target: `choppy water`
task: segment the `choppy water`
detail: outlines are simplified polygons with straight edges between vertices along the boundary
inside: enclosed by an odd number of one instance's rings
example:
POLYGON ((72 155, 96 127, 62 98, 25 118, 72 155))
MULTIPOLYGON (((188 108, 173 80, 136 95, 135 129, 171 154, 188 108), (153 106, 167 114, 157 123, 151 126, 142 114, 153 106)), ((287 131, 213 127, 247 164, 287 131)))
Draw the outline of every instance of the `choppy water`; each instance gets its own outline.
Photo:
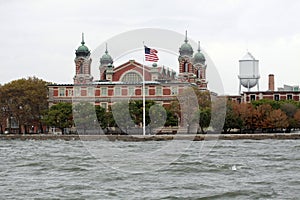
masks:
MULTIPOLYGON (((269 140, 253 141, 249 140, 219 141, 194 142, 188 149, 184 150, 179 158, 170 163, 165 163, 170 153, 162 154, 155 162, 156 166, 161 162, 164 167, 149 171, 148 165, 136 164, 133 158, 126 158, 126 152, 145 151, 152 151, 168 142, 125 142, 91 141, 84 144, 80 141, 0 141, 0 199, 300 199, 300 140, 269 140), (99 146, 100 143, 102 149, 112 152, 109 159, 108 154, 96 155, 97 159, 89 153, 86 147, 99 146), (211 147, 209 153, 203 157, 201 148, 204 143, 211 147), (122 148, 121 154, 117 156, 113 155, 112 145, 122 148), (131 165, 133 169, 139 169, 140 173, 133 173, 129 170, 122 170, 123 165, 127 167, 131 165)), ((139 158, 139 153, 137 152, 135 157, 139 158)), ((179 141, 185 144, 189 141, 179 141)))

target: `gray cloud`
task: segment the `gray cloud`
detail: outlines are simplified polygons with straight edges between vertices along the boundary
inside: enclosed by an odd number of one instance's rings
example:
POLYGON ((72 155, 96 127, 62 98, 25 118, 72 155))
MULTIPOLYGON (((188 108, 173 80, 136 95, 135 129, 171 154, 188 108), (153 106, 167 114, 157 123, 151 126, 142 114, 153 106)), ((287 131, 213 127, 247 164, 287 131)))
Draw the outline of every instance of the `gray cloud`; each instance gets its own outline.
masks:
MULTIPOLYGON (((81 32, 85 32, 86 43, 90 49, 94 49, 100 44, 114 35, 137 28, 151 27, 168 29, 183 33, 187 28, 189 36, 195 41, 200 40, 202 46, 216 63, 223 79, 226 93, 237 93, 238 60, 245 52, 247 48, 260 60, 262 78, 266 79, 267 73, 273 73, 278 76, 278 87, 282 84, 299 84, 297 72, 299 67, 297 62, 300 46, 300 26, 298 22, 300 6, 300 2, 295 0, 285 1, 281 0, 249 1, 230 0, 174 1, 140 1, 136 0, 126 1, 46 1, 28 0, 30 1, 0 1, 0 10, 1 34, 0 40, 1 76, 0 83, 2 84, 17 78, 35 75, 46 80, 61 83, 72 82, 74 71, 74 51, 80 44, 81 32)), ((266 81, 261 79, 262 90, 266 81)), ((99 74, 94 74, 96 79, 99 74)))

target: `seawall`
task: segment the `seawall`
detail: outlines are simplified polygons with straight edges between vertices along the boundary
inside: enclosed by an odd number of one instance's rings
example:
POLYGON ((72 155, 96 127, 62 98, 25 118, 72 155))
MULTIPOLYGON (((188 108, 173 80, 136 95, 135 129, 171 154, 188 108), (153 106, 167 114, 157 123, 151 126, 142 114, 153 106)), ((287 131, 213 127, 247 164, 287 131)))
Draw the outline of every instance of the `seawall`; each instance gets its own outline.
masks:
POLYGON ((24 135, 16 134, 0 135, 0 140, 64 140, 68 141, 73 140, 82 140, 86 141, 93 140, 124 141, 153 141, 176 140, 191 140, 195 141, 212 140, 253 140, 276 139, 282 140, 287 139, 300 139, 300 133, 296 133, 286 134, 279 133, 277 134, 199 134, 195 135, 191 134, 164 135, 144 135, 146 136, 140 135, 62 135, 42 134, 24 135))

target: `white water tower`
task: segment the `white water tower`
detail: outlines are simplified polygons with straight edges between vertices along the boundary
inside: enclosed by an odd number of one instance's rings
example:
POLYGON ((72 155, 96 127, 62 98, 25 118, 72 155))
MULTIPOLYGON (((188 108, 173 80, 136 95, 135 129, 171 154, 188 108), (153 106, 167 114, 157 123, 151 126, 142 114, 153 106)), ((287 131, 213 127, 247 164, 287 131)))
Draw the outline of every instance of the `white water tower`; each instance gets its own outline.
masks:
POLYGON ((258 63, 259 61, 255 59, 253 55, 249 52, 247 52, 245 56, 240 60, 239 61, 239 75, 238 77, 240 81, 239 89, 239 93, 241 93, 241 86, 242 86, 248 89, 249 92, 251 90, 249 89, 257 85, 257 90, 259 90, 259 84, 258 82, 260 77, 259 72, 258 63))

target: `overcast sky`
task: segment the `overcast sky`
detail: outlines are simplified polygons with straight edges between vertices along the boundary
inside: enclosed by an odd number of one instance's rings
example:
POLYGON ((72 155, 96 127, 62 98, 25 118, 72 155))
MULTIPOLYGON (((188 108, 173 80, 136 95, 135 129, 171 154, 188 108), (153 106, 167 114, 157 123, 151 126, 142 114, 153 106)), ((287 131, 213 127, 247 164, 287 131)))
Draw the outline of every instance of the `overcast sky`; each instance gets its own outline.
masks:
MULTIPOLYGON (((45 80, 57 83, 73 83, 75 50, 80 45, 82 32, 84 32, 86 44, 92 51, 105 41, 118 34, 135 29, 144 28, 158 28, 171 30, 183 34, 187 29, 189 38, 195 41, 201 40, 201 46, 213 61, 222 78, 225 94, 237 94, 239 82, 238 78, 239 68, 238 60, 243 57, 247 50, 258 60, 261 78, 259 82, 261 90, 267 90, 267 78, 270 73, 275 74, 275 88, 280 87, 284 84, 293 85, 300 85, 300 0, 246 0, 242 1, 236 0, 217 0, 151 1, 132 0, 78 1, 33 0, 21 1, 11 0, 13 1, 0 1, 0 21, 1 27, 0 48, 1 68, 0 85, 15 79, 31 76, 36 76, 45 80)), ((93 74, 95 79, 99 79, 99 74, 93 74)), ((94 63, 100 60, 93 60, 94 63)))

